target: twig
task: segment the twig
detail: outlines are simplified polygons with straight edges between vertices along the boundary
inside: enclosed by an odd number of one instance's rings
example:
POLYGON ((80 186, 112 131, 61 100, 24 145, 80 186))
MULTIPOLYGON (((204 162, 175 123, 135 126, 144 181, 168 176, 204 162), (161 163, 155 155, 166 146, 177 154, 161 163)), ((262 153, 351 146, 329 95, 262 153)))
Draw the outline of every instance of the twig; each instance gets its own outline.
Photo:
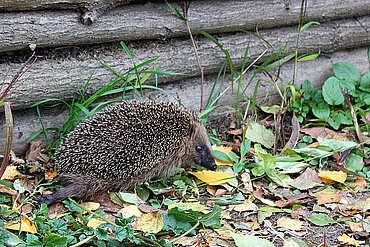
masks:
MULTIPOLYGON (((9 161, 13 135, 13 119, 11 110, 10 103, 6 102, 4 104, 5 111, 6 125, 6 139, 4 155, 3 161, 1 165, 0 174, 0 179, 4 173, 9 161)), ((3 184, 11 188, 14 188, 13 185, 9 186, 10 184, 3 184)))

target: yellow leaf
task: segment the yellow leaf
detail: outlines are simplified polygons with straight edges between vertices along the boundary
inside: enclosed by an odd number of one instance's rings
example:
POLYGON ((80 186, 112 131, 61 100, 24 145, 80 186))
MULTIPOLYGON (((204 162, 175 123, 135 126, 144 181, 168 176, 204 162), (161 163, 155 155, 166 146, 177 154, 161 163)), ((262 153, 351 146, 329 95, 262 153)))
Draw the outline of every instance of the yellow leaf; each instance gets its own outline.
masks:
POLYGON ((97 210, 100 206, 100 204, 95 202, 84 202, 80 205, 87 209, 91 211, 93 211, 97 210))
POLYGON ((356 246, 360 246, 355 239, 352 238, 345 234, 342 234, 344 235, 338 237, 338 240, 344 243, 350 244, 356 246))
POLYGON ((234 205, 230 205, 230 207, 229 208, 233 210, 238 212, 253 211, 257 211, 258 209, 258 207, 253 203, 248 202, 246 203, 234 205))
POLYGON ((136 224, 137 229, 142 231, 144 232, 153 233, 157 233, 161 231, 164 225, 164 221, 160 213, 158 212, 153 212, 145 214, 144 214, 137 219, 136 224))
POLYGON ((287 217, 283 217, 277 220, 277 225, 281 227, 283 227, 287 229, 297 231, 302 229, 303 223, 302 221, 291 219, 287 217))
POLYGON ((22 232, 34 233, 38 233, 37 232, 35 225, 28 219, 24 217, 22 217, 21 222, 19 220, 12 222, 9 223, 5 225, 5 228, 10 230, 14 230, 22 232))
POLYGON ((199 212, 203 212, 205 210, 205 206, 200 204, 201 203, 175 203, 168 206, 168 210, 172 209, 172 208, 176 207, 180 208, 184 210, 188 210, 191 209, 191 210, 199 212))
MULTIPOLYGON (((228 153, 232 151, 232 147, 231 146, 227 147, 225 146, 221 146, 213 145, 212 148, 214 150, 216 150, 224 153, 232 160, 231 156, 228 153)), ((220 159, 215 158, 215 161, 217 165, 224 166, 233 166, 233 163, 228 161, 218 160, 220 159)))
POLYGON ((120 210, 119 213, 121 213, 122 217, 125 218, 130 218, 132 216, 136 216, 138 217, 142 215, 143 213, 138 207, 137 205, 131 205, 129 206, 128 206, 120 210))
POLYGON ((324 183, 329 183, 333 181, 341 183, 343 184, 347 177, 347 174, 341 171, 319 171, 319 172, 318 176, 321 178, 324 183))
POLYGON ((225 184, 231 177, 228 173, 211 171, 200 171, 196 172, 189 172, 196 177, 200 180, 211 185, 218 185, 225 184))
POLYGON ((93 228, 96 229, 100 224, 105 223, 107 222, 102 220, 101 220, 97 218, 94 218, 90 219, 87 225, 88 226, 93 228))
POLYGON ((16 176, 21 175, 17 170, 17 167, 15 166, 7 166, 5 171, 1 178, 3 180, 14 180, 16 176))
POLYGON ((326 193, 318 193, 317 196, 317 204, 323 204, 335 202, 339 202, 340 200, 340 198, 338 194, 326 193))

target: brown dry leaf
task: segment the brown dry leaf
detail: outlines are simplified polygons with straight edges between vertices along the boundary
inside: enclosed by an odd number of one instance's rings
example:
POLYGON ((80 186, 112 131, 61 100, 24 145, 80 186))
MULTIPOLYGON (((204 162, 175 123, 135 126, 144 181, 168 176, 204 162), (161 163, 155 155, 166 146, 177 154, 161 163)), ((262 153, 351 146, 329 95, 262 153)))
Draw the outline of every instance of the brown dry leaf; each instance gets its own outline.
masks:
POLYGON ((57 175, 57 171, 56 169, 52 169, 45 172, 45 179, 47 182, 51 182, 58 174, 57 175))
POLYGON ((365 179, 360 177, 358 177, 354 183, 351 183, 351 185, 356 185, 356 187, 354 189, 355 192, 357 192, 362 189, 365 189, 367 187, 367 183, 365 179))
POLYGON ((19 220, 12 222, 11 222, 5 225, 5 228, 11 230, 16 230, 14 231, 33 233, 37 233, 36 226, 28 219, 26 217, 22 217, 20 222, 19 220))
POLYGON ((361 223, 353 223, 349 224, 349 226, 352 232, 363 232, 364 230, 364 229, 361 223))
POLYGON ((197 172, 189 172, 196 177, 200 180, 211 185, 219 185, 224 184, 232 179, 227 179, 232 177, 227 173, 223 172, 207 171, 199 171, 197 172))
POLYGON ((138 206, 138 207, 140 210, 141 211, 145 213, 154 212, 162 211, 160 209, 153 207, 145 203, 140 203, 138 206))
POLYGON ((307 201, 302 199, 309 198, 309 195, 306 193, 302 193, 300 194, 294 194, 290 196, 287 196, 285 201, 282 199, 277 201, 275 204, 275 206, 282 208, 285 207, 290 207, 294 205, 302 205, 302 204, 307 201))
POLYGON ((215 194, 214 196, 216 197, 220 197, 224 195, 228 192, 226 189, 218 189, 215 194))
POLYGON ((124 208, 117 212, 121 214, 123 218, 128 218, 132 216, 136 216, 138 217, 142 215, 143 213, 138 207, 137 205, 132 205, 128 206, 124 208))
POLYGON ((101 220, 97 218, 93 218, 91 219, 90 219, 87 225, 89 227, 91 227, 95 229, 101 224, 106 223, 106 221, 101 220))
POLYGON ((34 208, 31 204, 28 203, 24 204, 21 208, 21 212, 24 214, 28 214, 32 212, 34 208))
POLYGON ((303 226, 303 222, 298 220, 287 218, 289 217, 283 217, 277 220, 277 225, 280 227, 282 227, 290 230, 297 231, 301 230, 303 226))
POLYGON ((324 183, 328 184, 329 183, 334 181, 335 182, 344 183, 347 177, 347 174, 342 171, 324 171, 320 170, 318 175, 324 183))
POLYGON ((227 131, 228 134, 235 135, 242 135, 243 134, 243 130, 240 128, 241 129, 231 130, 227 131))
POLYGON ((362 211, 366 212, 364 211, 370 210, 370 197, 366 197, 361 200, 354 203, 348 206, 349 209, 356 209, 362 211))
POLYGON ((318 137, 340 141, 353 141, 347 137, 345 133, 339 132, 334 131, 330 129, 322 127, 316 127, 312 128, 308 128, 299 130, 317 140, 319 138, 318 137))
POLYGON ((30 146, 26 153, 26 157, 25 155, 26 160, 31 161, 36 161, 39 156, 40 156, 41 152, 41 148, 42 140, 37 140, 39 141, 32 141, 30 142, 30 146))
POLYGON ((208 185, 206 187, 207 192, 214 196, 217 190, 214 186, 208 185))
POLYGON ((246 192, 253 192, 253 188, 250 176, 250 170, 247 170, 247 171, 241 174, 241 179, 244 184, 244 188, 248 191, 246 192))
POLYGON ((144 232, 153 233, 157 233, 161 231, 163 229, 164 225, 164 220, 159 212, 155 212, 157 213, 152 213, 144 214, 137 219, 136 222, 136 228, 144 232))
POLYGON ((16 196, 18 193, 17 191, 8 187, 1 185, 0 186, 0 193, 4 193, 8 194, 12 196, 16 196))
POLYGON ((296 116, 294 110, 293 112, 293 116, 291 121, 292 123, 292 132, 290 138, 286 144, 283 149, 284 150, 287 148, 293 149, 296 147, 299 137, 300 125, 298 120, 296 116))
POLYGON ((242 203, 244 204, 230 205, 229 209, 239 212, 252 211, 258 211, 258 207, 253 203, 242 203))
POLYGON ((5 172, 4 173, 1 178, 3 180, 7 180, 11 181, 15 179, 17 177, 21 176, 22 174, 17 171, 17 167, 15 166, 9 166, 9 164, 6 168, 5 172))
MULTIPOLYGON (((232 150, 232 146, 227 146, 229 147, 223 146, 218 146, 214 145, 213 144, 212 149, 215 150, 225 153, 226 154, 230 157, 231 160, 231 157, 229 156, 229 152, 233 151, 232 150)), ((215 161, 217 165, 224 166, 233 166, 233 163, 231 162, 220 160, 216 158, 215 157, 215 161)))
POLYGON ((340 198, 338 194, 326 193, 318 193, 317 196, 317 204, 320 204, 318 205, 329 203, 336 202, 336 203, 340 201, 340 198))
POLYGON ((342 234, 344 235, 338 237, 338 239, 339 241, 344 243, 353 245, 354 246, 360 246, 355 239, 352 238, 345 234, 342 234))

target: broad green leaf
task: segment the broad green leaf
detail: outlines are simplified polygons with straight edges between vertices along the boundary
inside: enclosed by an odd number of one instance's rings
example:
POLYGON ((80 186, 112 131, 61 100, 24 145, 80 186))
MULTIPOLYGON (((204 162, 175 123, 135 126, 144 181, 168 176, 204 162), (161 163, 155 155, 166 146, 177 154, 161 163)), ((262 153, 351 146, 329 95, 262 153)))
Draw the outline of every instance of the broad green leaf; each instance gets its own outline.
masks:
POLYGON ((237 234, 232 232, 231 235, 235 242, 236 246, 241 247, 274 247, 274 245, 269 241, 264 239, 249 235, 237 234))
POLYGON ((56 234, 50 234, 46 236, 43 239, 44 246, 57 246, 55 247, 62 246, 66 246, 67 242, 67 237, 63 237, 56 234))
POLYGON ((331 139, 326 139, 319 137, 318 136, 318 140, 321 146, 327 146, 331 148, 336 151, 339 150, 349 149, 357 146, 357 144, 356 142, 348 141, 339 141, 331 139))
POLYGON ((332 66, 335 76, 341 80, 344 80, 352 83, 353 84, 357 83, 360 79, 361 77, 359 72, 356 67, 352 64, 344 62, 340 62, 338 63, 337 63, 332 66))
POLYGON ((314 213, 308 218, 307 218, 309 221, 316 225, 321 226, 325 226, 330 224, 331 223, 335 223, 336 221, 332 218, 326 215, 327 214, 318 213, 314 213))
POLYGON ((322 88, 322 93, 325 101, 330 105, 338 105, 343 103, 344 101, 344 97, 339 86, 340 82, 337 78, 333 77, 329 77, 325 82, 322 88))
POLYGON ((331 155, 332 155, 332 153, 318 148, 302 148, 298 149, 296 149, 292 150, 298 153, 302 153, 305 154, 312 156, 316 156, 327 157, 331 155))
POLYGON ((324 119, 325 120, 329 118, 330 113, 330 109, 328 104, 324 102, 322 102, 317 105, 316 104, 312 104, 312 111, 315 116, 320 119, 324 119))
POLYGON ((222 209, 221 210, 220 206, 216 205, 210 213, 204 214, 200 220, 203 225, 207 227, 216 228, 216 229, 221 227, 221 223, 220 221, 221 217, 221 213, 222 209))
POLYGON ((360 84, 360 89, 366 92, 370 93, 370 72, 367 72, 362 78, 360 84))
POLYGON ((358 173, 359 172, 363 169, 364 165, 364 162, 362 157, 353 153, 349 155, 344 164, 344 167, 351 171, 358 173))

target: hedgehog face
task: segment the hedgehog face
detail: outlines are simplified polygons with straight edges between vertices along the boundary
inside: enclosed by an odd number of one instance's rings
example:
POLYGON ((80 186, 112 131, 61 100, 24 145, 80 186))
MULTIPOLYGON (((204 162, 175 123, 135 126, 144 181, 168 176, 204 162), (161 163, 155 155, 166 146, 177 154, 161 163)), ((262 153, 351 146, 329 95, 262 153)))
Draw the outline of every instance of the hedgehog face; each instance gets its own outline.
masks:
POLYGON ((191 131, 191 136, 192 144, 189 151, 190 151, 190 157, 192 158, 192 162, 205 168, 213 171, 216 170, 217 166, 213 157, 213 154, 211 145, 209 141, 204 127, 201 123, 197 123, 193 127, 191 131))

